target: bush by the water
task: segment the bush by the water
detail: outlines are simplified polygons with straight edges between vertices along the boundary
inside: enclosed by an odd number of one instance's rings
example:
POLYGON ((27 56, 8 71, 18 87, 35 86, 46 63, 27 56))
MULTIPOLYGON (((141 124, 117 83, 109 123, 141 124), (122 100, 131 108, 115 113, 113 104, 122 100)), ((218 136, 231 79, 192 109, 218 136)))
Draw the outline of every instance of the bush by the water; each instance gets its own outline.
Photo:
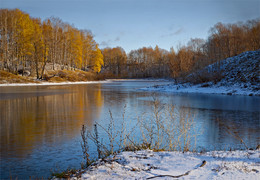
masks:
POLYGON ((89 166, 93 160, 91 160, 93 149, 90 149, 90 143, 95 145, 94 149, 96 149, 96 156, 98 159, 107 157, 109 155, 126 150, 129 151, 134 151, 144 149, 151 149, 155 151, 161 151, 165 150, 176 151, 188 151, 195 150, 196 146, 196 137, 199 133, 195 128, 193 120, 195 115, 185 108, 177 108, 174 106, 163 105, 157 100, 153 100, 152 105, 153 109, 152 114, 144 114, 140 117, 138 117, 135 123, 126 121, 125 114, 125 110, 122 114, 122 122, 116 122, 111 111, 109 111, 110 115, 110 120, 107 126, 104 126, 96 122, 94 126, 93 130, 88 129, 83 125, 81 132, 82 142, 82 148, 86 166, 89 166), (99 137, 101 133, 103 137, 99 137))

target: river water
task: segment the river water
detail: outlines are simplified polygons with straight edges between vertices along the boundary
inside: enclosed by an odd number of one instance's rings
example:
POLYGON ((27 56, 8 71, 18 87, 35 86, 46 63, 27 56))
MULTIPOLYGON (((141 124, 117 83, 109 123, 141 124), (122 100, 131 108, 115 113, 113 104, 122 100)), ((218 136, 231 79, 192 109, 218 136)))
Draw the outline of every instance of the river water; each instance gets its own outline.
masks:
POLYGON ((80 168, 80 165, 83 161, 80 131, 84 123, 90 130, 95 122, 105 126, 109 122, 110 116, 109 110, 116 121, 120 121, 122 113, 125 111, 125 119, 135 125, 137 119, 144 113, 148 113, 152 110, 151 105, 154 98, 159 99, 161 103, 189 109, 195 115, 194 122, 201 132, 198 136, 196 142, 196 150, 215 150, 242 149, 246 147, 241 144, 237 138, 227 133, 223 125, 224 124, 232 128, 244 141, 249 148, 255 148, 260 142, 260 121, 259 117, 260 113, 260 97, 199 94, 185 94, 157 93, 137 90, 140 88, 155 85, 169 83, 150 80, 128 80, 124 81, 113 81, 105 83, 86 84, 76 85, 42 86, 0 87, 0 101, 1 169, 1 179, 12 178, 18 177, 20 179, 32 177, 45 178, 50 177, 52 171, 60 171, 69 168, 80 168))

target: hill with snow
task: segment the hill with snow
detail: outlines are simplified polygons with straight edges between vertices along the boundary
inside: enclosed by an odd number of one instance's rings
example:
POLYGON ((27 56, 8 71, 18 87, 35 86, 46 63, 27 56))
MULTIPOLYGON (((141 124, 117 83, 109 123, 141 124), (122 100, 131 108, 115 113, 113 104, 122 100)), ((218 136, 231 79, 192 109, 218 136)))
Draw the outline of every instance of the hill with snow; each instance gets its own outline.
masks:
POLYGON ((143 88, 142 90, 162 91, 173 92, 199 93, 206 93, 227 94, 231 95, 231 94, 254 95, 260 95, 260 80, 259 76, 260 54, 260 50, 256 51, 251 51, 245 52, 236 56, 228 58, 210 65, 199 71, 193 73, 187 76, 183 82, 179 83, 172 83, 168 85, 143 88))

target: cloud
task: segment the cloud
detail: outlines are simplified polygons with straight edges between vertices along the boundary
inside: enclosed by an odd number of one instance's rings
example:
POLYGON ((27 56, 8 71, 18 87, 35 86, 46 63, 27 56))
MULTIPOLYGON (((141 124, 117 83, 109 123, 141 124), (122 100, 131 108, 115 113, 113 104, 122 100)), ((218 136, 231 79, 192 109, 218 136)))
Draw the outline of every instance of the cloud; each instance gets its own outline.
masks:
POLYGON ((183 28, 179 28, 179 29, 172 33, 166 34, 161 35, 160 37, 162 38, 169 37, 181 34, 181 33, 185 32, 183 28))
POLYGON ((185 29, 181 28, 179 29, 172 34, 174 35, 178 35, 184 32, 184 30, 185 29))
MULTIPOLYGON (((105 48, 106 47, 110 47, 112 43, 113 45, 116 41, 117 42, 121 40, 121 37, 119 36, 121 36, 125 33, 124 32, 120 32, 120 34, 121 35, 114 38, 109 37, 111 38, 110 39, 102 41, 99 45, 100 45, 100 46, 105 48)), ((106 37, 110 35, 108 34, 103 35, 106 37)))
POLYGON ((100 44, 100 46, 105 47, 109 47, 110 45, 111 40, 107 40, 109 41, 102 41, 100 44))
POLYGON ((116 37, 114 41, 116 41, 114 42, 120 41, 120 37, 116 37))
POLYGON ((171 24, 168 29, 170 31, 172 31, 174 28, 174 24, 171 24))
POLYGON ((127 33, 125 31, 121 31, 120 34, 120 36, 123 36, 127 33))
POLYGON ((120 37, 119 36, 117 37, 113 40, 109 39, 105 41, 102 41, 100 44, 100 46, 105 47, 110 47, 112 42, 116 42, 120 41, 120 37))

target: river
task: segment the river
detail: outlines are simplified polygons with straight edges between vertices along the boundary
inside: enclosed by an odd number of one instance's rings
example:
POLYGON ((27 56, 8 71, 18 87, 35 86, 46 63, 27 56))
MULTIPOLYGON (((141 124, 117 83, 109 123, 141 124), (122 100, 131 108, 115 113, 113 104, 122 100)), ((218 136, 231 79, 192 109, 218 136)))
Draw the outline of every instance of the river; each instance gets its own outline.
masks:
POLYGON ((148 113, 152 111, 151 102, 154 98, 159 99, 161 104, 171 105, 188 109, 195 115, 194 122, 201 133, 197 136, 196 149, 200 151, 236 149, 241 149, 245 148, 237 138, 227 133, 224 127, 219 122, 228 126, 241 137, 249 148, 255 148, 260 142, 260 121, 259 117, 260 113, 260 97, 219 95, 211 94, 190 94, 158 93, 142 91, 138 88, 169 83, 165 81, 143 80, 124 80, 120 81, 113 81, 105 83, 70 85, 0 87, 0 111, 1 158, 1 179, 12 178, 18 177, 20 179, 32 177, 33 178, 50 177, 52 171, 60 171, 69 168, 80 168, 80 165, 83 160, 82 151, 80 143, 81 141, 80 130, 84 123, 90 130, 95 122, 105 126, 109 121, 110 117, 109 110, 116 121, 120 121, 125 110, 125 119, 135 124, 137 119, 144 113, 148 113))

